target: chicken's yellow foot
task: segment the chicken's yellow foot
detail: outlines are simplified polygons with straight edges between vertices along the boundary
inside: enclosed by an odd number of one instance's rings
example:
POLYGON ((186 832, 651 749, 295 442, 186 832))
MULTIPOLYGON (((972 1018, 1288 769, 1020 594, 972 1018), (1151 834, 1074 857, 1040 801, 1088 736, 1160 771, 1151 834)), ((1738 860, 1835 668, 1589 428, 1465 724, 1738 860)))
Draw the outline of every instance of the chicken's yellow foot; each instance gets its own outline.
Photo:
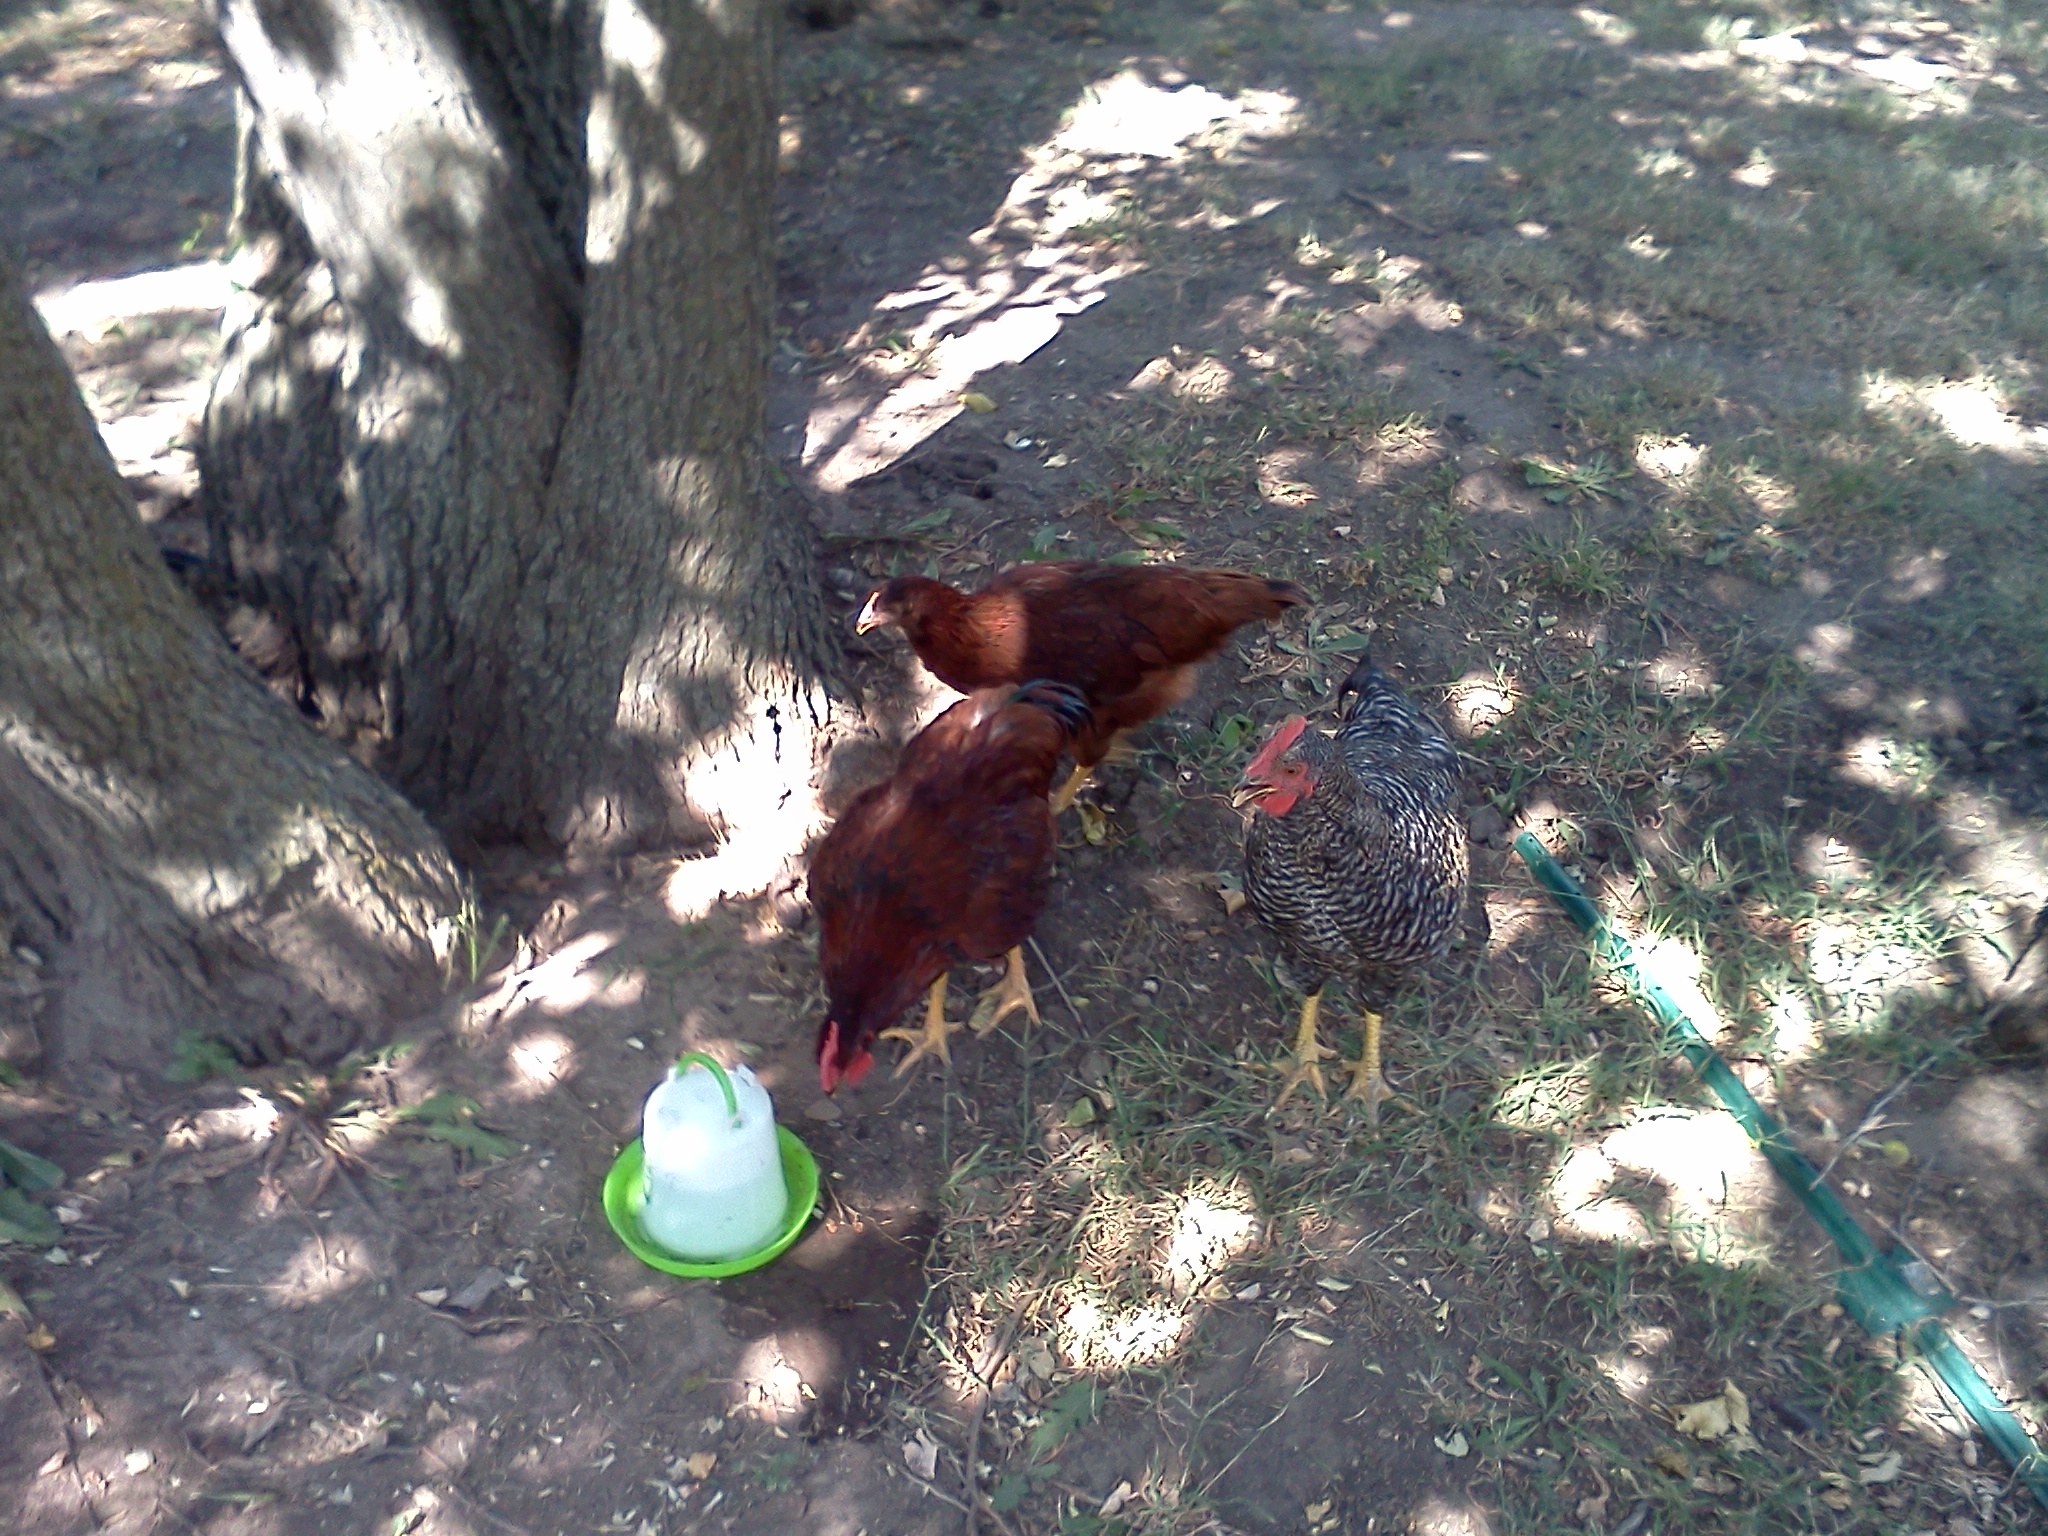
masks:
POLYGON ((1311 1085, 1319 1099, 1325 1096, 1326 1090, 1319 1062, 1336 1054, 1321 1045, 1317 1037, 1320 997, 1319 989, 1305 998, 1295 1040, 1293 1064, 1284 1070, 1279 1094, 1273 1107, 1277 1110, 1284 1105, 1294 1089, 1305 1081, 1311 1085))
POLYGON ((1360 1059, 1343 1063, 1353 1079, 1345 1097, 1364 1102, 1368 1124, 1378 1124, 1380 1104, 1387 1102, 1403 1103, 1387 1084, 1380 1067, 1380 1037, 1382 1020, 1378 1012, 1364 1011, 1364 1039, 1360 1059))
POLYGON ((1070 777, 1051 797, 1050 806, 1052 813, 1056 817, 1072 806, 1079 793, 1092 780, 1093 768, 1083 766, 1077 763, 1070 777))
POLYGON ((990 1033, 1009 1013, 1021 1008, 1033 1024, 1040 1023, 1040 1016, 1026 978, 1021 947, 1014 947, 1007 953, 1005 974, 1002 981, 982 994, 968 1025, 978 1036, 990 1033))
POLYGON ((943 973, 932 985, 928 994, 925 1023, 922 1031, 899 1026, 881 1032, 879 1039, 897 1038, 910 1042, 913 1047, 897 1065, 894 1076, 902 1076, 917 1060, 926 1055, 936 1056, 942 1064, 951 1065, 947 1037, 958 1030, 959 1026, 949 1024, 945 1017, 947 978, 943 973))

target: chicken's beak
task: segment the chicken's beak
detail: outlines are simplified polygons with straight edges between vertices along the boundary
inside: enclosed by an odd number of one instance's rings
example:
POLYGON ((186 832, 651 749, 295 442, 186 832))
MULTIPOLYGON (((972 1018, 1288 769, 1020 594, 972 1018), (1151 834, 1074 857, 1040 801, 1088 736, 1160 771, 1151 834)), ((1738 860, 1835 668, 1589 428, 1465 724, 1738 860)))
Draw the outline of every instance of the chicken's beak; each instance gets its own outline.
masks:
POLYGON ((1233 808, 1242 808, 1247 805, 1254 804, 1275 792, 1276 786, 1264 783, 1243 782, 1233 792, 1230 802, 1233 808))
POLYGON ((870 595, 855 623, 855 634, 863 635, 886 624, 889 620, 879 609, 880 592, 870 595))

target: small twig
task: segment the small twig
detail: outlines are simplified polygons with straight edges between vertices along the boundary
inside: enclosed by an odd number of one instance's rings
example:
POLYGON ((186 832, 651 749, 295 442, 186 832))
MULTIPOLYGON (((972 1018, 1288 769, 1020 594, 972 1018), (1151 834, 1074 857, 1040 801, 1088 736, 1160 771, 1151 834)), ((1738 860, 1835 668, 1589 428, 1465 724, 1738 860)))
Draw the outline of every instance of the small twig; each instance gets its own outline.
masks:
POLYGON ((1324 1366, 1298 1388, 1273 1416, 1257 1429, 1225 1464, 1202 1484, 1200 1492, 1205 1497, 1267 1431, 1279 1422, 1297 1401, 1317 1384, 1327 1372, 1329 1366, 1324 1366))
POLYGON ((892 1468, 914 1484, 929 1494, 966 1513, 968 1506, 957 1497, 905 1468, 892 1468))
MULTIPOLYGON (((70 1418, 53 1378, 53 1369, 40 1351, 32 1351, 31 1355, 37 1367, 38 1377, 43 1385, 56 1417, 58 1432, 64 1447, 66 1468, 70 1473, 83 1510, 96 1529, 100 1522, 78 1462, 77 1451, 71 1428, 70 1418)), ((78 1392, 83 1407, 104 1425, 106 1417, 85 1392, 74 1383, 74 1390, 78 1392)))
POLYGON ((198 1528, 194 1524, 159 1495, 155 1501, 157 1510, 175 1521, 187 1531, 198 1533, 198 1528))
POLYGON ((1406 216, 1388 204, 1356 190, 1347 189, 1342 195, 1348 200, 1369 208, 1386 218, 1414 232, 1429 238, 1439 238, 1438 232, 1406 216))
MULTIPOLYGON (((1824 1183, 1845 1154, 1862 1136, 1882 1127, 1882 1115, 1888 1105, 1927 1070, 1962 1048, 1961 1042, 1952 1042, 1949 1046, 1933 1052, 1894 1085, 1874 1100, 1861 1118, 1856 1128, 1844 1137, 1841 1144, 1813 1180, 1814 1188, 1824 1183)), ((1996 1013, 1995 1007, 1987 1017, 1996 1013)), ((1973 1029, 1971 1038, 1978 1032, 1973 1029)))
POLYGON ((1015 1530, 992 1505, 986 1497, 977 1491, 975 1497, 975 1501, 981 1510, 995 1525, 1002 1536, 1016 1536, 1015 1530))
POLYGON ((1066 989, 1059 973, 1053 968, 1034 935, 1028 941, 1035 956, 1077 1024, 1085 1023, 1082 1016, 1066 989))
POLYGON ((466 1494, 459 1488, 450 1483, 444 1485, 446 1494, 468 1514, 479 1517, 488 1523, 514 1536, 532 1536, 528 1529, 495 1513, 466 1494))
POLYGON ((2028 937, 2010 964, 2004 980, 2009 983, 2017 973, 2032 951, 2048 932, 2048 903, 2039 909, 2030 928, 2028 937))
POLYGON ((966 1536, 977 1536, 979 1507, 982 1503, 976 1469, 979 1439, 988 1401, 993 1389, 993 1377, 1007 1358, 1028 1303, 1028 1294, 1014 1305, 986 1352, 980 1365, 974 1373, 976 1382, 975 1401, 969 1427, 965 1457, 964 1476, 968 1507, 966 1511, 966 1536))

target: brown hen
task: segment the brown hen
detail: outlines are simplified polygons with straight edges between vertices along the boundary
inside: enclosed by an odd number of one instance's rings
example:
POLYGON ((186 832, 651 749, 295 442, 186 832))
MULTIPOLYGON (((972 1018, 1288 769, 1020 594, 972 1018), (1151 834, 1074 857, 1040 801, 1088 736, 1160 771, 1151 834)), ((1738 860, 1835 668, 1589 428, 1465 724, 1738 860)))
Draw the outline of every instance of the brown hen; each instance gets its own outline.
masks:
POLYGON ((1077 767, 1055 801, 1055 812, 1066 808, 1120 734, 1174 707, 1193 690, 1199 665, 1215 654, 1238 627, 1255 620, 1271 620, 1310 599, 1301 587, 1236 571, 1064 561, 1023 564, 1004 573, 979 592, 967 594, 925 576, 898 576, 870 596, 855 626, 861 634, 885 624, 899 625, 924 665, 942 681, 961 691, 1040 678, 1072 685, 1085 696, 1093 718, 1071 745, 1077 767))
POLYGON ((829 1007, 816 1042, 820 1084, 826 1093, 859 1081, 872 1064, 870 1044, 878 1037, 904 1037, 915 1044, 897 1072, 928 1052, 947 1060, 946 974, 955 963, 1008 957, 1005 979, 985 996, 969 1025, 983 1034, 1017 1007, 1038 1018, 1024 974, 1021 948, 1046 904, 1056 834, 1047 796, 1060 757, 1089 716, 1077 689, 1037 680, 1023 686, 981 689, 944 712, 907 744, 894 776, 857 796, 814 852, 809 875, 810 900, 821 924, 820 958, 829 1007), (887 1028, 929 987, 924 1031, 887 1028))

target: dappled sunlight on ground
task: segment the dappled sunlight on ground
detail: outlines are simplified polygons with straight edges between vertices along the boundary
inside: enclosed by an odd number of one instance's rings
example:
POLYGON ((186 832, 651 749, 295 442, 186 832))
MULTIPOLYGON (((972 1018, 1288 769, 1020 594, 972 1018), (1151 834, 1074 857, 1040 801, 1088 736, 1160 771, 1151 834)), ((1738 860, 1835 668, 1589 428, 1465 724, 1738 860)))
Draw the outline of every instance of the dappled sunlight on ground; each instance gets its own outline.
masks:
POLYGON ((552 1091, 575 1074, 577 1050, 573 1042, 558 1031, 548 1030, 526 1034, 515 1041, 507 1050, 507 1060, 512 1072, 506 1090, 515 1097, 532 1098, 552 1091))
POLYGON ((1728 1112, 1663 1105, 1637 1109, 1618 1127, 1566 1153, 1550 1176, 1547 1199, 1555 1233, 1562 1238, 1642 1247, 1656 1240, 1669 1242, 1683 1257, 1730 1266, 1760 1262, 1770 1257, 1773 1235, 1770 1219, 1781 1194, 1775 1176, 1737 1120, 1728 1112), (1638 1186, 1630 1196, 1614 1193, 1623 1183, 1638 1186))
POLYGON ((1934 378, 1911 380, 1894 378, 1880 373, 1866 376, 1862 389, 1863 403, 1872 413, 1909 427, 1930 421, 1962 447, 1988 449, 2008 459, 2031 463, 2048 455, 2048 426, 2026 423, 2012 410, 2005 391, 1995 379, 1983 376, 1961 380, 1934 378))
POLYGON ((1452 728, 1462 737, 1469 740, 1485 735, 1513 711, 1520 697, 1520 691, 1513 673, 1475 670, 1468 672, 1449 687, 1446 696, 1446 708, 1452 728))
POLYGON ((1161 1362, 1175 1353, 1196 1323, 1199 1294, 1256 1244, 1262 1228, 1247 1189, 1211 1181, 1174 1194, 1148 1197, 1099 1187, 1080 1248, 1078 1274, 1048 1291, 1045 1305, 1057 1320, 1058 1351, 1071 1367, 1086 1370, 1121 1370, 1161 1362))
POLYGON ((1024 154, 1025 165, 992 219, 966 242, 977 255, 949 257, 927 268, 916 287, 877 300, 873 316, 849 349, 889 344, 828 382, 825 397, 811 411, 800 459, 821 489, 834 492, 887 469, 965 410, 988 408, 962 398, 976 378, 998 366, 1021 364, 1055 338, 1066 321, 1106 299, 1108 287, 1131 270, 1123 263, 1096 261, 1088 244, 1071 240, 1075 231, 1113 221, 1130 177, 1184 156, 1183 141, 1207 134, 1220 154, 1228 145, 1288 133, 1294 102, 1266 91, 1229 99, 1201 87, 1152 81, 1128 69, 1085 93, 1059 134, 1024 154), (1034 242, 1019 254, 1003 243, 1017 238, 1034 242))

